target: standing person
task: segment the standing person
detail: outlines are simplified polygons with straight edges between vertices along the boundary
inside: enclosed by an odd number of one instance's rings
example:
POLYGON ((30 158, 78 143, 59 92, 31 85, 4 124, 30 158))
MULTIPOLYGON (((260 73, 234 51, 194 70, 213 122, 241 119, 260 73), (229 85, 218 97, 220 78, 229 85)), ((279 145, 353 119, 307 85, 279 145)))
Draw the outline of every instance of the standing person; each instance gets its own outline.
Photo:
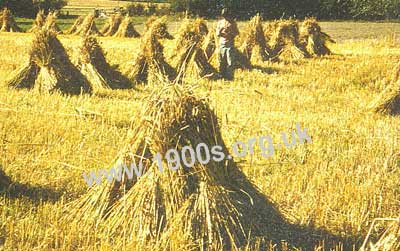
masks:
POLYGON ((234 43, 235 37, 239 35, 239 31, 236 23, 233 19, 232 14, 227 8, 224 8, 221 13, 222 19, 218 21, 216 32, 217 37, 219 37, 220 53, 220 73, 222 77, 226 80, 234 80, 235 50, 234 43))

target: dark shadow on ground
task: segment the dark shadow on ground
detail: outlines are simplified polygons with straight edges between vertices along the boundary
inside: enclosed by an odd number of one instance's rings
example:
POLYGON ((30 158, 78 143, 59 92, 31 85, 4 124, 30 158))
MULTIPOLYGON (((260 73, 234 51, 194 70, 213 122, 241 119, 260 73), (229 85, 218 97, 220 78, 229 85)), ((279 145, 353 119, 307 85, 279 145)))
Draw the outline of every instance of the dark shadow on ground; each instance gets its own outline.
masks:
MULTIPOLYGON (((336 251, 342 251, 353 250, 353 246, 358 242, 362 240, 362 236, 350 236, 344 237, 336 235, 324 229, 311 226, 305 226, 291 223, 279 210, 276 204, 268 198, 268 196, 262 193, 242 171, 234 160, 228 158, 224 164, 223 170, 224 174, 216 179, 220 185, 224 187, 230 192, 230 196, 233 203, 238 212, 240 212, 243 228, 247 232, 251 231, 250 235, 250 239, 260 239, 266 243, 258 243, 256 247, 251 246, 251 250, 270 250, 270 243, 276 244, 277 249, 272 249, 277 251, 284 250, 318 250, 325 251, 329 250, 336 251), (324 247, 318 249, 315 247, 324 247)), ((215 122, 216 126, 214 137, 216 137, 216 145, 222 146, 225 156, 229 156, 229 151, 223 139, 217 122, 215 122)), ((218 121, 215 113, 211 112, 212 121, 218 121)))
MULTIPOLYGON (((52 188, 32 186, 27 184, 16 183, 12 182, 9 177, 5 176, 6 178, 0 181, 0 195, 5 195, 8 199, 26 198, 30 200, 34 203, 47 202, 55 202, 59 200, 65 192, 63 191, 57 191, 52 188)), ((4 176, 1 177, 4 178, 4 176)))
POLYGON ((261 72, 265 74, 273 74, 281 72, 282 70, 270 67, 264 67, 255 65, 254 67, 253 65, 251 70, 256 70, 261 72))
MULTIPOLYGON (((316 228, 312 226, 304 226, 290 223, 278 209, 276 205, 252 183, 240 169, 230 168, 231 172, 231 189, 236 192, 237 200, 243 204, 236 207, 241 208, 240 212, 246 212, 244 218, 248 219, 252 219, 251 226, 261 236, 253 236, 267 241, 259 247, 259 250, 269 250, 270 243, 276 244, 277 250, 325 250, 340 251, 353 250, 354 245, 360 245, 364 236, 350 236, 344 237, 333 234, 327 230, 322 228, 316 228), (247 203, 243 203, 243 198, 240 194, 245 192, 248 196, 247 203), (324 247, 324 249, 316 249, 316 247, 324 247)), ((232 160, 228 165, 236 165, 232 160)))

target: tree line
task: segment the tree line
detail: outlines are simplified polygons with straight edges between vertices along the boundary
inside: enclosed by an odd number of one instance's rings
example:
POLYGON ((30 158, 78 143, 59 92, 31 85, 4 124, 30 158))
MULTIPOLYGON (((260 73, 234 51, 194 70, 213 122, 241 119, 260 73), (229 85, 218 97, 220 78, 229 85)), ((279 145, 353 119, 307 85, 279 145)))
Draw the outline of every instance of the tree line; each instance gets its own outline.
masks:
POLYGON ((247 18, 257 13, 259 13, 268 19, 272 19, 287 18, 291 17, 296 18, 301 18, 313 16, 322 19, 364 19, 368 20, 389 19, 395 19, 399 17, 400 13, 400 0, 170 0, 172 10, 177 11, 187 11, 192 14, 201 16, 214 17, 218 15, 220 9, 224 6, 230 7, 238 18, 247 18))
MULTIPOLYGON (((267 19, 292 18, 316 17, 320 19, 362 19, 366 20, 395 19, 400 16, 400 0, 161 0, 170 2, 170 12, 187 12, 193 15, 205 17, 218 17, 220 10, 224 7, 231 7, 237 19, 246 19, 258 13, 267 19)), ((7 7, 11 9, 17 16, 34 17, 39 9, 49 10, 62 8, 66 4, 66 0, 0 0, 0 7, 7 7)), ((154 0, 146 0, 149 2, 157 2, 154 0)))
POLYGON ((46 11, 59 9, 66 5, 66 0, 0 0, 0 7, 2 8, 6 7, 10 9, 14 15, 25 17, 34 17, 39 10, 40 9, 42 9, 46 11))

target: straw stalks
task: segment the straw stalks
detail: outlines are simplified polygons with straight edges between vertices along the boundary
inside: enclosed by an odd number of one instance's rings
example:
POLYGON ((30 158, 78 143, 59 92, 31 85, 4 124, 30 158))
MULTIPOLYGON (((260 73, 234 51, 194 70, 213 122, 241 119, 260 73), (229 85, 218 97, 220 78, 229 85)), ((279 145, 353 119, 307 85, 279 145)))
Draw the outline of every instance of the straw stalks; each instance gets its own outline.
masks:
POLYGON ((113 36, 118 30, 123 18, 121 14, 117 14, 112 16, 108 19, 108 21, 103 27, 100 31, 104 36, 113 36))
POLYGON ((87 36, 82 38, 80 46, 76 49, 75 54, 74 63, 80 71, 86 78, 91 86, 92 90, 96 92, 100 90, 107 89, 127 88, 131 87, 130 81, 121 75, 122 74, 115 70, 110 66, 106 60, 104 53, 98 42, 96 38, 89 36, 87 36))
POLYGON ((64 33, 67 34, 73 34, 77 32, 77 31, 80 27, 84 21, 85 17, 81 16, 79 16, 75 21, 73 25, 69 30, 64 33))
POLYGON ((327 42, 335 43, 335 41, 326 33, 322 32, 321 28, 315 18, 307 18, 302 24, 300 32, 300 39, 304 46, 307 50, 310 55, 315 56, 320 56, 332 54, 330 50, 327 46, 327 42))
POLYGON ((204 40, 203 45, 202 47, 205 53, 207 59, 210 60, 212 57, 216 52, 218 48, 217 48, 218 46, 215 27, 211 27, 205 39, 204 40))
POLYGON ((44 10, 39 10, 37 14, 34 22, 32 28, 27 32, 33 32, 37 31, 37 30, 42 28, 45 24, 45 15, 44 10))
POLYGON ((96 24, 95 23, 95 16, 92 14, 90 14, 86 16, 82 23, 79 27, 74 34, 75 35, 79 35, 85 37, 85 36, 96 35, 101 35, 101 34, 97 28, 96 24))
POLYGON ((375 244, 371 246, 370 250, 373 251, 385 251, 400 250, 400 221, 393 223, 385 232, 381 237, 375 244))
POLYGON ((280 21, 277 28, 272 36, 271 42, 272 46, 272 54, 277 57, 284 59, 292 60, 296 60, 309 57, 309 54, 304 46, 300 42, 299 38, 299 34, 298 23, 292 20, 286 20, 284 21, 280 21))
POLYGON ((389 251, 400 250, 400 218, 378 218, 373 221, 368 234, 364 242, 359 251, 389 251), (374 243, 370 242, 369 239, 372 231, 378 221, 385 222, 391 222, 389 226, 381 235, 378 240, 374 243))
POLYGON ((194 60, 197 71, 196 71, 201 78, 206 78, 212 80, 218 79, 220 77, 218 72, 210 62, 205 53, 201 48, 196 48, 195 57, 194 55, 194 60))
POLYGON ((4 7, 2 14, 2 23, 1 27, 0 32, 22 32, 22 29, 18 27, 9 9, 5 8, 4 7))
MULTIPOLYGON (((205 99, 196 97, 186 85, 171 84, 155 91, 149 98, 139 122, 133 130, 133 136, 118 158, 115 166, 137 164, 143 160, 143 177, 128 182, 123 174, 120 181, 114 181, 112 185, 104 183, 100 186, 93 188, 84 197, 69 205, 69 210, 82 227, 93 226, 105 226, 104 230, 112 238, 125 240, 131 249, 142 250, 146 247, 155 250, 181 250, 186 247, 191 250, 235 250, 250 243, 249 234, 254 237, 263 236, 271 240, 282 240, 289 229, 284 229, 285 223, 275 208, 247 179, 234 162, 229 160, 221 162, 211 161, 204 165, 196 161, 192 167, 188 167, 179 161, 180 167, 175 171, 169 170, 166 161, 162 160, 164 173, 160 173, 158 163, 151 158, 158 152, 164 157, 169 149, 175 149, 180 153, 185 145, 195 149, 202 142, 211 147, 219 144, 225 156, 229 154, 221 136, 217 118, 205 99)), ((116 249, 121 249, 125 242, 117 242, 116 249)))
POLYGON ((251 19, 243 33, 245 38, 239 50, 240 50, 248 61, 251 61, 252 56, 255 51, 255 48, 258 47, 257 53, 258 52, 260 57, 264 62, 272 58, 272 51, 268 44, 264 33, 264 29, 263 29, 261 16, 258 14, 251 19))
POLYGON ((204 40, 206 35, 208 34, 208 30, 206 22, 202 19, 198 18, 194 20, 190 20, 186 19, 181 26, 177 36, 177 45, 176 47, 177 51, 182 50, 186 50, 186 46, 189 44, 196 43, 196 46, 197 45, 201 44, 204 40))
MULTIPOLYGON (((178 73, 182 76, 191 70, 194 70, 200 77, 215 78, 218 76, 217 70, 209 63, 208 58, 206 52, 202 48, 202 44, 203 44, 208 33, 209 33, 206 22, 202 19, 197 19, 193 21, 186 20, 178 32, 176 46, 174 50, 176 52, 172 60, 176 61, 175 66, 178 73)), ((207 42, 211 44, 205 46, 211 54, 212 47, 211 42, 207 42)))
POLYGON ((118 31, 114 34, 114 37, 125 37, 130 38, 135 37, 133 38, 140 37, 140 35, 136 30, 130 17, 128 16, 126 16, 119 27, 118 31))
POLYGON ((220 64, 220 60, 219 51, 220 51, 219 47, 218 38, 216 35, 216 28, 212 26, 209 30, 209 31, 202 44, 202 49, 206 58, 207 61, 212 65, 216 66, 220 64))
POLYGON ((400 64, 398 64, 394 72, 392 81, 389 85, 381 94, 371 106, 374 110, 376 112, 382 113, 388 115, 397 116, 395 115, 400 115, 400 77, 399 79, 400 73, 400 64))
POLYGON ((59 91, 63 93, 74 94, 79 94, 82 92, 90 92, 91 89, 87 82, 86 78, 78 71, 70 61, 65 50, 53 31, 43 29, 35 33, 35 38, 30 53, 29 61, 14 73, 8 83, 9 86, 15 88, 22 88, 35 89, 41 92, 48 92, 59 91))
POLYGON ((160 39, 167 39, 171 40, 175 38, 168 32, 167 23, 166 25, 167 17, 161 17, 159 18, 154 16, 150 16, 152 17, 149 17, 145 24, 145 29, 144 31, 146 32, 150 30, 154 30, 152 31, 155 32, 160 39))
POLYGON ((62 32, 60 28, 58 26, 56 22, 57 21, 57 17, 58 13, 55 11, 51 12, 50 12, 46 18, 45 23, 43 27, 48 30, 53 32, 57 34, 62 34, 62 32))
POLYGON ((146 83, 149 81, 149 77, 154 77, 163 82, 166 81, 170 81, 174 80, 177 76, 175 69, 166 62, 163 51, 164 49, 162 45, 159 40, 163 33, 157 33, 160 31, 157 26, 152 26, 152 28, 145 33, 141 40, 140 49, 133 62, 129 64, 124 70, 125 75, 132 81, 135 83, 146 83))
POLYGON ((278 20, 273 20, 275 21, 268 22, 264 27, 264 32, 265 38, 269 41, 271 40, 272 36, 273 33, 278 29, 280 21, 278 20))
POLYGON ((400 64, 399 62, 395 68, 393 75, 393 82, 397 82, 400 81, 400 64))
POLYGON ((151 28, 153 23, 159 18, 157 17, 153 15, 154 16, 150 16, 146 21, 144 24, 144 32, 147 32, 151 28))

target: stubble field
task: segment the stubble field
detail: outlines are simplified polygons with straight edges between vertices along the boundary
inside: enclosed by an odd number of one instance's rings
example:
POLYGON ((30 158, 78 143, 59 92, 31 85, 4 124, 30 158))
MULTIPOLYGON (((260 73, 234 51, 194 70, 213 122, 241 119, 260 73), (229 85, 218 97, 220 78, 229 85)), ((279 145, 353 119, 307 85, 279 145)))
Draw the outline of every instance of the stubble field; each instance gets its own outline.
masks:
MULTIPOLYGON (((264 159, 259 153, 235 160, 244 172, 277 207, 282 215, 294 225, 307 228, 321 239, 335 237, 350 245, 359 246, 366 234, 373 219, 379 217, 398 217, 400 213, 400 118, 371 113, 368 107, 390 82, 393 71, 400 58, 399 39, 400 25, 392 23, 339 23, 329 22, 321 25, 339 43, 330 45, 335 55, 301 60, 295 62, 259 63, 260 70, 238 71, 234 82, 189 79, 197 95, 207 97, 218 118, 226 145, 265 135, 279 137, 279 133, 292 131, 298 122, 309 130, 314 143, 280 150, 272 158, 264 159)), ((94 95, 64 96, 57 94, 40 94, 9 89, 4 83, 10 74, 28 59, 29 45, 33 38, 33 34, 20 34, 0 33, 0 164, 14 183, 9 190, 0 194, 0 250, 113 250, 113 240, 92 229, 81 229, 60 218, 69 212, 64 210, 64 205, 88 191, 81 172, 95 169, 108 168, 126 143, 131 128, 138 120, 147 95, 156 87, 152 84, 129 90, 105 91, 94 95)), ((132 60, 139 47, 140 39, 98 38, 110 63, 117 65, 132 60)), ((70 54, 79 42, 79 37, 60 35, 61 41, 70 54)), ((163 41, 167 57, 173 55, 174 41, 163 41)), ((176 21, 170 28, 173 32, 178 25, 176 21)))

